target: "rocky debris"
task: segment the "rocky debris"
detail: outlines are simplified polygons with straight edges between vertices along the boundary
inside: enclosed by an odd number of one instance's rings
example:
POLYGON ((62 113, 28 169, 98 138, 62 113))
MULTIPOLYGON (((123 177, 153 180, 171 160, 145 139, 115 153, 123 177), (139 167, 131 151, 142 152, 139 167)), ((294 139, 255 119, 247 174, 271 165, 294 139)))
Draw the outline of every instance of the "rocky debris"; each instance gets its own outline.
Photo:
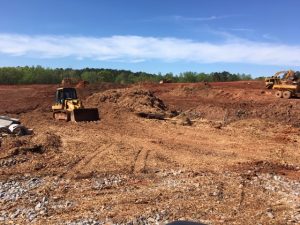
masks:
POLYGON ((107 189, 120 186, 127 178, 125 176, 117 175, 110 175, 103 178, 97 178, 94 180, 94 184, 93 188, 96 189, 107 189))
POLYGON ((64 225, 99 225, 106 224, 108 223, 98 221, 93 219, 80 219, 73 221, 64 223, 64 225))
POLYGON ((121 225, 143 225, 162 224, 166 224, 171 221, 167 220, 169 219, 168 213, 169 215, 168 210, 163 210, 160 212, 155 211, 148 213, 144 214, 146 215, 141 215, 131 219, 120 222, 113 222, 111 219, 107 218, 103 221, 98 220, 94 218, 76 219, 78 220, 70 221, 63 224, 68 225, 100 225, 104 224, 121 225))
POLYGON ((155 96, 151 91, 142 89, 137 89, 127 88, 125 89, 120 89, 108 90, 104 92, 100 93, 96 93, 91 96, 87 98, 87 103, 92 106, 96 107, 104 103, 110 103, 115 104, 119 107, 123 108, 128 109, 135 112, 154 113, 163 112, 167 110, 167 107, 162 100, 155 96))
POLYGON ((42 181, 40 178, 32 178, 32 179, 25 181, 18 181, 12 180, 4 181, 0 181, 0 200, 5 202, 6 201, 15 201, 17 200, 30 190, 36 188, 41 185, 42 181))
MULTIPOLYGON (((0 168, 9 168, 19 164, 24 163, 30 160, 30 157, 28 157, 28 154, 37 154, 35 153, 41 154, 43 151, 41 147, 41 146, 34 145, 32 146, 25 146, 15 147, 7 149, 3 148, 3 153, 5 156, 1 158, 0 159, 0 168)), ((39 168, 35 166, 33 166, 36 168, 39 168)))
POLYGON ((115 224, 122 225, 143 225, 162 224, 166 224, 170 222, 169 220, 169 216, 168 215, 170 214, 169 210, 163 210, 159 212, 158 211, 154 211, 146 214, 147 215, 141 215, 129 221, 127 221, 123 223, 117 223, 115 224))
POLYGON ((0 168, 3 167, 11 167, 17 164, 25 162, 29 159, 25 158, 22 158, 18 159, 14 158, 9 158, 5 159, 0 159, 0 168))
POLYGON ((7 223, 22 218, 23 221, 32 221, 40 215, 45 215, 47 212, 47 206, 48 202, 46 196, 39 201, 37 196, 31 192, 42 185, 43 180, 39 178, 30 178, 32 179, 14 181, 16 180, 11 180, 0 182, 0 201, 3 207, 0 212, 0 222, 7 223), (12 204, 18 206, 13 209, 7 210, 2 210, 12 204), (25 201, 25 204, 28 205, 27 207, 17 204, 21 201, 25 201), (28 206, 34 204, 34 207, 28 206))
POLYGON ((50 207, 55 210, 61 209, 65 209, 71 207, 75 205, 75 203, 67 200, 63 200, 57 201, 55 199, 54 203, 50 207))
POLYGON ((238 167, 245 169, 249 170, 247 171, 252 171, 252 173, 261 173, 280 174, 284 174, 284 172, 289 172, 287 171, 294 172, 300 172, 300 170, 299 166, 296 166, 288 164, 283 164, 267 161, 255 161, 253 162, 247 162, 239 165, 238 167))
MULTIPOLYGON (((0 223, 12 223, 12 221, 16 221, 31 222, 35 221, 48 215, 49 210, 66 209, 72 206, 71 202, 66 200, 58 201, 57 202, 54 198, 50 198, 46 195, 42 195, 37 189, 43 188, 43 185, 46 185, 45 181, 40 178, 26 178, 22 179, 18 179, 16 182, 14 179, 0 182, 0 202, 2 206, 0 210, 0 223), (11 206, 14 205, 13 209, 11 206)), ((56 184, 53 180, 49 183, 56 184)))
POLYGON ((138 116, 144 118, 149 119, 164 120, 165 118, 165 114, 163 113, 150 113, 141 112, 137 113, 138 116))
POLYGON ((9 222, 20 219, 23 221, 26 221, 31 222, 40 217, 45 216, 46 216, 48 211, 47 208, 47 202, 38 202, 36 206, 32 208, 33 207, 25 207, 27 208, 21 207, 19 208, 14 211, 10 212, 4 212, 1 214, 0 215, 0 221, 11 221, 9 222))
MULTIPOLYGON (((284 204, 289 206, 290 210, 290 216, 286 218, 288 224, 299 224, 300 222, 300 200, 300 182, 297 180, 291 180, 278 175, 266 174, 259 174, 257 180, 262 184, 265 189, 271 192, 278 194, 281 198, 276 201, 277 204, 284 204)), ((267 213, 266 211, 267 216, 271 218, 271 219, 275 217, 275 216, 272 209, 267 209, 267 213)))
POLYGON ((177 116, 171 119, 172 123, 184 126, 191 126, 193 123, 191 119, 189 117, 183 113, 181 114, 180 114, 177 116))
POLYGON ((81 214, 60 224, 87 224, 124 224, 128 225, 141 224, 166 224, 175 220, 187 220, 200 221, 210 225, 212 221, 207 220, 207 214, 217 222, 224 223, 230 221, 232 211, 239 216, 249 216, 252 212, 249 207, 245 208, 247 204, 256 204, 262 202, 260 206, 254 210, 265 219, 277 223, 284 221, 288 224, 298 224, 300 220, 299 200, 300 194, 300 183, 295 180, 290 180, 279 175, 260 173, 253 174, 251 170, 243 174, 228 171, 221 174, 210 172, 171 170, 162 170, 155 173, 156 177, 155 182, 146 187, 135 185, 127 186, 135 179, 147 179, 147 178, 115 174, 84 180, 49 177, 45 180, 40 178, 28 178, 16 180, 9 180, 0 182, 0 201, 3 207, 0 211, 0 222, 7 223, 8 221, 39 222, 55 212, 65 212, 71 208, 80 209, 80 201, 68 199, 63 195, 44 195, 35 189, 42 190, 45 184, 50 191, 67 188, 70 192, 79 193, 86 191, 92 191, 89 195, 83 194, 83 198, 88 199, 104 194, 114 202, 108 202, 106 207, 99 205, 100 213, 88 216, 81 214), (112 193, 124 193, 118 197, 118 202, 125 199, 125 193, 134 196, 135 205, 148 204, 143 213, 124 219, 107 217, 105 212, 114 210, 115 204, 112 193), (196 206, 192 202, 198 202, 196 214, 190 214, 186 211, 196 206), (284 212, 276 209, 277 204, 285 208, 284 212), (284 220, 278 220, 279 214, 285 216, 284 220), (228 202, 232 203, 234 208, 228 208, 228 202), (255 194, 259 200, 252 202, 255 194), (2 210, 9 206, 10 210, 2 210), (17 203, 12 208, 11 203, 17 203), (154 192, 156 197, 152 196, 154 192))

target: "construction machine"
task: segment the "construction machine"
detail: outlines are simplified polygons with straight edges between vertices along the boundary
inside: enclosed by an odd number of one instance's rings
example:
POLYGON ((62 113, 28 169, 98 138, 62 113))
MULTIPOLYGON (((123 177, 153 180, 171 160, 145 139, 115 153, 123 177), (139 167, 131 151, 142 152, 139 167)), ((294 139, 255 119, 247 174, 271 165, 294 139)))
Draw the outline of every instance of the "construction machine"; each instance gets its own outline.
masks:
POLYGON ((299 83, 287 84, 281 83, 283 84, 277 84, 273 86, 273 89, 278 90, 275 92, 275 96, 279 98, 284 98, 288 99, 292 97, 300 97, 300 85, 299 83))
POLYGON ((60 120, 77 122, 84 121, 97 121, 101 118, 99 118, 99 113, 97 108, 84 108, 82 101, 78 99, 76 89, 74 88, 58 88, 56 92, 55 100, 55 104, 52 105, 53 117, 55 119, 60 120))
POLYGON ((265 84, 266 88, 271 89, 273 88, 273 85, 278 85, 284 83, 290 83, 296 80, 297 80, 297 78, 296 74, 293 70, 289 70, 287 71, 280 71, 276 73, 271 77, 269 77, 265 78, 265 84))
POLYGON ((280 98, 284 98, 288 99, 292 97, 300 97, 300 88, 299 77, 299 73, 291 70, 287 70, 289 71, 281 71, 276 73, 271 77, 265 79, 265 84, 266 88, 271 89, 277 90, 275 94, 276 97, 280 98))

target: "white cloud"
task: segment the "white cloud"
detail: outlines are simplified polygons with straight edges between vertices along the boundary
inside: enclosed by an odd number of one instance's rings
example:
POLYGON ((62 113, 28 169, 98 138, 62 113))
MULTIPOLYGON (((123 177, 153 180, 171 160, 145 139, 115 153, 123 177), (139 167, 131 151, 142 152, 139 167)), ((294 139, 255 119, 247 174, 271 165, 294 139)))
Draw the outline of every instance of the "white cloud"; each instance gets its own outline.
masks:
POLYGON ((206 21, 210 21, 214 20, 223 19, 231 17, 232 16, 217 16, 201 17, 189 17, 177 16, 173 16, 172 19, 179 21, 196 21, 194 22, 199 21, 197 22, 206 21))
POLYGON ((240 15, 231 15, 215 16, 215 15, 203 17, 189 17, 178 15, 174 15, 170 16, 165 16, 157 17, 149 19, 143 20, 145 22, 153 22, 157 21, 170 22, 207 22, 211 21, 218 20, 226 19, 234 17, 238 17, 240 15))
POLYGON ((255 30, 254 29, 246 28, 230 28, 229 30, 233 31, 248 32, 254 32, 255 30))
POLYGON ((289 45, 260 42, 255 42, 239 39, 235 39, 221 43, 201 42, 183 39, 173 38, 163 38, 132 36, 121 36, 103 37, 99 38, 79 36, 80 37, 64 36, 37 36, 10 34, 0 34, 0 53, 13 56, 17 56, 37 58, 55 58, 72 57, 76 59, 88 59, 104 61, 110 61, 115 60, 136 63, 149 60, 158 60, 166 62, 177 62, 182 61, 198 63, 241 63, 267 65, 286 66, 300 66, 300 45, 289 45))
POLYGON ((272 41, 278 41, 280 40, 276 37, 270 34, 264 34, 261 36, 265 39, 272 41))

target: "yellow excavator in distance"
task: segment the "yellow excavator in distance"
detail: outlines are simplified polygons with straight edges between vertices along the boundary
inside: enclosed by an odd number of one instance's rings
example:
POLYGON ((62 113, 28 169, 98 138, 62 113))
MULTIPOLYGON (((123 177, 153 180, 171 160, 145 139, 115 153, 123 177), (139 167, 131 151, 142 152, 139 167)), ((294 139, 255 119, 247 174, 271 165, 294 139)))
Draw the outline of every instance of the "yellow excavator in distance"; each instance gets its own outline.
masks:
POLYGON ((76 89, 74 88, 58 88, 56 92, 55 101, 56 102, 52 105, 53 117, 55 119, 60 120, 77 122, 84 121, 97 121, 101 118, 99 118, 99 113, 97 108, 84 108, 82 101, 78 99, 76 89))
POLYGON ((265 84, 266 88, 276 90, 275 96, 279 98, 284 98, 288 99, 292 97, 300 97, 300 93, 299 72, 294 72, 293 70, 289 70, 287 71, 281 71, 276 73, 271 77, 266 78, 265 80, 265 84))
POLYGON ((274 85, 276 85, 280 84, 284 81, 291 79, 295 76, 295 72, 292 70, 289 70, 285 71, 280 71, 276 73, 271 77, 269 77, 265 78, 265 84, 266 88, 271 89, 272 89, 274 85), (282 75, 282 79, 281 77, 282 75))

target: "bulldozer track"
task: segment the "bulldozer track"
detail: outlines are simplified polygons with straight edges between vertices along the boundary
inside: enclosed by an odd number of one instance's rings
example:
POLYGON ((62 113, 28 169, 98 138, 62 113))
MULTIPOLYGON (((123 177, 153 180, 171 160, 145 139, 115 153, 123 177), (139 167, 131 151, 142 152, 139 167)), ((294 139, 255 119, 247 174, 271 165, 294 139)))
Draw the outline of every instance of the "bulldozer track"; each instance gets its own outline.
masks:
POLYGON ((84 157, 79 160, 78 160, 70 167, 68 169, 63 175, 69 174, 68 173, 69 171, 73 171, 71 172, 73 175, 76 174, 89 164, 93 159, 97 158, 101 155, 106 153, 112 145, 113 144, 107 144, 98 148, 97 148, 95 152, 84 157))
POLYGON ((140 149, 136 154, 133 161, 132 170, 131 168, 132 173, 142 173, 146 171, 146 166, 147 160, 149 156, 150 150, 148 150, 140 149))
POLYGON ((107 144, 109 145, 101 146, 101 147, 97 149, 95 153, 90 155, 87 157, 82 161, 83 165, 84 166, 85 166, 90 163, 93 159, 97 157, 101 154, 103 154, 107 152, 108 150, 112 145, 113 144, 107 144), (104 147, 104 150, 100 151, 99 150, 103 149, 104 147))

